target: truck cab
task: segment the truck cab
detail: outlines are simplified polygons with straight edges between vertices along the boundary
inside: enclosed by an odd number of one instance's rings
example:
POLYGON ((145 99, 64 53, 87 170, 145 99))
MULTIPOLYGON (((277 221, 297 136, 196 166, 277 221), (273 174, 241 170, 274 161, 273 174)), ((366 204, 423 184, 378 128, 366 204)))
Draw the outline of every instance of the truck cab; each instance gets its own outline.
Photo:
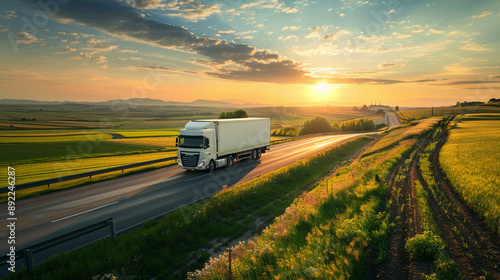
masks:
POLYGON ((215 124, 211 122, 190 122, 181 130, 177 141, 178 151, 179 167, 191 170, 205 170, 209 169, 209 165, 212 159, 215 161, 217 156, 216 151, 215 128, 215 124))

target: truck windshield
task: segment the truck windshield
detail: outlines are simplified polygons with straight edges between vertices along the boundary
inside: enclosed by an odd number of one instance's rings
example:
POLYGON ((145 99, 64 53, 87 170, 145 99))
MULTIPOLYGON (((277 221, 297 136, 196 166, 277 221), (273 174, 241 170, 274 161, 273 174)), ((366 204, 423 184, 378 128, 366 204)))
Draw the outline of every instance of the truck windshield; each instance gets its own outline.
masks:
POLYGON ((179 136, 179 147, 188 148, 203 148, 203 136, 179 136))

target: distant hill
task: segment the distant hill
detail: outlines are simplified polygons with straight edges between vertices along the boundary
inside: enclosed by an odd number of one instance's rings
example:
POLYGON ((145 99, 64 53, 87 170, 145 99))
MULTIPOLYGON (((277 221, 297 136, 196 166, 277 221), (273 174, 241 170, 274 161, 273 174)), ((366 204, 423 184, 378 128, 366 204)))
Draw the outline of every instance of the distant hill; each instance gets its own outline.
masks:
POLYGON ((227 107, 231 108, 238 107, 264 107, 270 105, 256 103, 252 103, 248 101, 238 100, 230 100, 234 102, 231 102, 199 99, 191 102, 184 102, 168 101, 146 98, 135 98, 131 99, 119 99, 97 102, 87 102, 65 101, 44 101, 24 99, 0 99, 0 105, 102 105, 106 105, 117 104, 133 106, 182 106, 205 107, 227 107))

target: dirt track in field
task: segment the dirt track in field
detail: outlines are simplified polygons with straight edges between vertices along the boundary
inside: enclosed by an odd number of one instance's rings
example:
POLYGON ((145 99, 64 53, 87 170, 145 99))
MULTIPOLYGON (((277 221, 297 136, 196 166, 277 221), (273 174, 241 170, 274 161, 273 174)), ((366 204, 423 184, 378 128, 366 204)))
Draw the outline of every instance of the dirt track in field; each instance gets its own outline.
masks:
POLYGON ((393 232, 389 235, 387 256, 385 262, 375 268, 368 269, 371 273, 367 273, 367 279, 426 279, 425 275, 432 274, 432 261, 413 261, 404 248, 407 240, 418 233, 422 233, 420 212, 415 194, 414 181, 419 181, 428 195, 428 203, 440 232, 441 237, 445 244, 445 254, 455 262, 462 279, 500 279, 500 244, 498 236, 486 226, 484 222, 473 213, 459 197, 441 169, 439 162, 439 152, 446 141, 447 133, 444 131, 435 150, 430 156, 431 166, 439 191, 433 192, 423 177, 418 163, 420 154, 428 144, 426 140, 420 141, 415 154, 409 166, 404 166, 402 159, 394 174, 389 181, 389 196, 392 202, 388 211, 395 226, 393 232), (397 181, 398 173, 405 176, 404 180, 397 181))
POLYGON ((500 279, 500 245, 499 240, 492 230, 488 229, 486 224, 473 213, 458 196, 453 187, 446 178, 439 164, 439 153, 446 140, 446 132, 445 132, 436 149, 430 158, 434 176, 442 195, 436 197, 429 191, 429 187, 423 179, 420 170, 418 173, 420 179, 429 196, 429 204, 434 214, 434 218, 441 232, 441 237, 446 244, 446 253, 451 259, 457 263, 457 268, 464 279, 476 279, 483 275, 487 279, 500 279))

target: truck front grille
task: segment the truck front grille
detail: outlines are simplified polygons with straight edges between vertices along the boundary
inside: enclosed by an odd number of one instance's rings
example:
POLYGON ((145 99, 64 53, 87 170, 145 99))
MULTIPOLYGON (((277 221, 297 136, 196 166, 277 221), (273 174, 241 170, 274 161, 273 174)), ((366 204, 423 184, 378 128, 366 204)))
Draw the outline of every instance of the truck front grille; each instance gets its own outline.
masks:
POLYGON ((195 167, 197 166, 199 157, 199 153, 181 153, 181 156, 182 164, 187 167, 195 167))

